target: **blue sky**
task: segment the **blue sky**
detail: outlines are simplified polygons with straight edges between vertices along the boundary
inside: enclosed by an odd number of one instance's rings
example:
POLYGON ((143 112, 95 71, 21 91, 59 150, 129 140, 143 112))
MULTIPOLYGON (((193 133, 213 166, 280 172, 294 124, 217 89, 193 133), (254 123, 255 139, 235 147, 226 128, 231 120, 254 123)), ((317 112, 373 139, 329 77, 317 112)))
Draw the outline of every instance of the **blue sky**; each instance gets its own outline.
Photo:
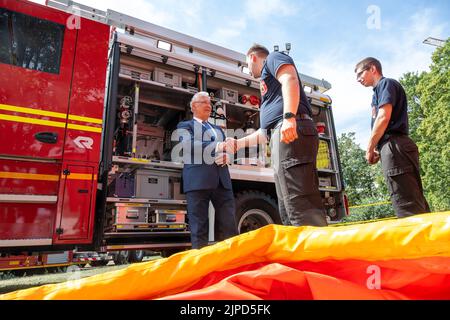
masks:
MULTIPOLYGON (((328 92, 334 102, 334 114, 338 133, 354 131, 358 142, 365 149, 370 135, 370 105, 372 90, 356 83, 353 71, 355 63, 368 56, 374 56, 382 61, 385 76, 398 79, 403 74, 409 71, 427 71, 431 61, 431 55, 435 48, 421 43, 429 36, 441 39, 450 38, 450 1, 446 0, 427 1, 423 0, 402 1, 396 0, 344 0, 340 1, 324 0, 307 1, 301 0, 196 0, 188 1, 166 0, 77 0, 81 3, 104 10, 109 8, 241 52, 245 52, 252 43, 257 42, 272 48, 276 44, 282 46, 287 42, 292 43, 291 55, 294 59, 300 72, 329 81, 334 88, 328 92)), ((41 3, 45 0, 34 0, 41 3)))

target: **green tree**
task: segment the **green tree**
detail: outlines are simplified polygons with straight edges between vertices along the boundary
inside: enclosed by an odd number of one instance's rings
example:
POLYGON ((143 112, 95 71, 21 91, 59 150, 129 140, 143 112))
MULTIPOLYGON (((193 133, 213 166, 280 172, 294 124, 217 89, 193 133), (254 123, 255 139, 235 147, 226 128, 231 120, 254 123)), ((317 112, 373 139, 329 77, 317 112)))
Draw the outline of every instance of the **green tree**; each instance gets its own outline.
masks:
MULTIPOLYGON (((338 144, 346 190, 345 190, 351 206, 356 206, 382 202, 389 198, 387 188, 385 184, 380 165, 372 166, 368 165, 365 159, 365 152, 355 141, 355 133, 343 133, 338 139, 338 144)), ((381 205, 379 206, 357 208, 351 209, 351 216, 345 219, 347 221, 362 221, 394 216, 394 213, 391 205, 381 205)))
POLYGON ((408 96, 409 108, 409 116, 411 135, 418 145, 420 153, 420 158, 422 173, 422 180, 426 197, 433 211, 450 210, 450 39, 444 46, 436 50, 432 58, 432 64, 428 73, 407 73, 402 77, 401 82, 408 96))
POLYGON ((433 63, 430 68, 430 72, 425 74, 417 86, 421 106, 425 117, 418 128, 418 134, 422 137, 418 145, 421 153, 421 164, 424 173, 423 178, 423 182, 427 197, 434 211, 438 211, 450 209, 450 40, 448 40, 444 47, 437 49, 432 58, 433 63))
POLYGON ((338 139, 338 143, 339 147, 343 173, 346 186, 346 192, 351 204, 360 204, 362 200, 369 196, 371 196, 374 190, 372 187, 373 186, 374 178, 373 171, 370 169, 365 160, 365 153, 355 141, 355 133, 351 132, 349 133, 343 133, 338 139))
POLYGON ((400 82, 405 90, 408 100, 408 107, 409 129, 410 136, 416 143, 420 143, 421 137, 418 133, 418 129, 424 118, 424 112, 420 102, 418 90, 418 85, 421 80, 424 77, 425 73, 420 74, 417 72, 409 72, 404 74, 400 80, 400 82))

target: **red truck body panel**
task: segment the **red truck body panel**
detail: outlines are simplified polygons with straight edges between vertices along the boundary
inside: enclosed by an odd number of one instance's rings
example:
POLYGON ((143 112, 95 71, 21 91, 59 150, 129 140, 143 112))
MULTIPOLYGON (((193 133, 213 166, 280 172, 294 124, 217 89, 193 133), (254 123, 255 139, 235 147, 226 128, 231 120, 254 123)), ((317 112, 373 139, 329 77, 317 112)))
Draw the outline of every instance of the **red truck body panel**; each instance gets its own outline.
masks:
MULTIPOLYGON (((55 23, 64 31, 58 72, 44 72, 0 61, 0 129, 2 142, 0 146, 0 195, 3 199, 0 204, 0 246, 8 246, 8 241, 40 239, 52 239, 52 244, 88 244, 92 242, 97 180, 101 145, 106 74, 110 26, 80 18, 79 28, 67 27, 69 14, 40 5, 25 1, 0 0, 0 8, 5 15, 20 17, 25 21, 38 19, 44 24, 55 23), (43 203, 28 201, 12 203, 4 200, 9 196, 51 196, 56 199, 54 203, 43 203), (42 142, 36 135, 49 133, 56 138, 52 143, 42 142)), ((8 23, 10 34, 21 28, 14 28, 15 18, 9 18, 8 23)), ((29 32, 26 36, 32 37, 33 32, 22 25, 23 33, 29 32)), ((2 28, 8 28, 5 23, 2 28)))

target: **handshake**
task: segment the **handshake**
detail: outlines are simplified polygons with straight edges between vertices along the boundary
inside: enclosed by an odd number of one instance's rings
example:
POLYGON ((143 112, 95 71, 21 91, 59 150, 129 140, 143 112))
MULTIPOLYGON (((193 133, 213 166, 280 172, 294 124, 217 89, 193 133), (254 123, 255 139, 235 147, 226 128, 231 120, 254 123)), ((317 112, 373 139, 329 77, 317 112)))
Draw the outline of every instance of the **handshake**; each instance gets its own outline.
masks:
POLYGON ((231 164, 231 156, 229 155, 235 154, 238 150, 238 140, 237 140, 233 138, 228 138, 223 142, 219 143, 216 148, 216 154, 215 163, 219 166, 225 166, 231 164))

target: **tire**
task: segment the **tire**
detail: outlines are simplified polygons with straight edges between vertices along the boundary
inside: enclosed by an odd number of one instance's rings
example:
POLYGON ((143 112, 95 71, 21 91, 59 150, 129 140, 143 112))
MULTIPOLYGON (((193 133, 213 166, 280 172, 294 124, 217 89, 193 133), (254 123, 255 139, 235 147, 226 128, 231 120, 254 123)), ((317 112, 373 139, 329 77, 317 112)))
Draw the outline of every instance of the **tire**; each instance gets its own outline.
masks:
POLYGON ((114 260, 115 265, 120 265, 127 264, 128 262, 130 251, 118 251, 114 256, 113 262, 114 260))
POLYGON ((90 262, 90 265, 93 267, 102 267, 107 265, 109 261, 105 260, 96 260, 98 261, 94 261, 90 262))
POLYGON ((145 255, 145 251, 143 250, 133 250, 129 252, 129 257, 128 261, 131 263, 137 263, 142 262, 143 259, 145 255))
POLYGON ((278 206, 275 200, 267 194, 257 191, 247 191, 237 194, 235 199, 236 209, 236 221, 238 226, 238 230, 240 234, 252 231, 271 224, 281 224, 281 220, 278 211, 278 206))
POLYGON ((170 257, 170 256, 183 251, 186 249, 180 248, 173 248, 171 249, 166 249, 161 251, 161 256, 162 258, 166 258, 170 257))

